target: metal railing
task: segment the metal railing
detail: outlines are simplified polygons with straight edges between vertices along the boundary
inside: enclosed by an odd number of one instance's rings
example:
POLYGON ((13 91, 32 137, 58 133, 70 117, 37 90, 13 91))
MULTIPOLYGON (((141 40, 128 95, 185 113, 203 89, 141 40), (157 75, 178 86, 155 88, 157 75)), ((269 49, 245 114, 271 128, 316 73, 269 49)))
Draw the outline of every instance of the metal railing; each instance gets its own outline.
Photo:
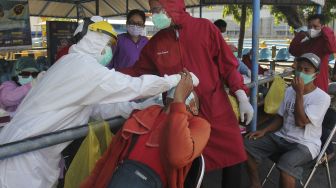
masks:
MULTIPOLYGON (((0 160, 33 151, 48 147, 73 140, 84 137, 87 135, 89 129, 87 124, 67 129, 61 130, 33 137, 28 138, 14 142, 8 143, 0 146, 0 160)), ((110 129, 116 129, 119 127, 121 127, 125 120, 125 119, 118 117, 105 120, 109 123, 110 129)), ((97 126, 103 126, 103 124, 98 124, 97 126)))

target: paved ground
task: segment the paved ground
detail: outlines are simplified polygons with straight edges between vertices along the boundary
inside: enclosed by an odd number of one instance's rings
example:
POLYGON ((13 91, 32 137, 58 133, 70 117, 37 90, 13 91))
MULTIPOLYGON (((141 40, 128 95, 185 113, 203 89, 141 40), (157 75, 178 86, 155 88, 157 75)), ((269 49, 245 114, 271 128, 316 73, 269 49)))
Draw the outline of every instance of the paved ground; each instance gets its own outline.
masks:
MULTIPOLYGON (((328 188, 328 183, 326 173, 326 169, 324 166, 320 166, 316 172, 316 173, 311 182, 310 186, 307 187, 311 188, 328 188)), ((209 174, 204 180, 204 187, 202 188, 220 188, 221 176, 220 170, 215 172, 209 173, 209 174)), ((279 174, 277 170, 274 170, 272 176, 271 174, 271 179, 276 183, 274 184, 270 183, 272 182, 267 182, 264 187, 267 188, 279 188, 278 184, 279 174)), ((267 161, 261 165, 260 172, 260 176, 261 178, 265 177, 272 164, 270 161, 267 161)), ((330 164, 331 177, 333 186, 336 186, 336 162, 332 161, 330 164)), ((249 186, 249 181, 247 175, 247 173, 245 167, 244 167, 242 171, 243 178, 242 179, 240 188, 248 188, 249 186)), ((308 171, 305 173, 305 177, 307 177, 309 172, 308 171)), ((301 187, 299 185, 299 183, 297 187, 301 187)))

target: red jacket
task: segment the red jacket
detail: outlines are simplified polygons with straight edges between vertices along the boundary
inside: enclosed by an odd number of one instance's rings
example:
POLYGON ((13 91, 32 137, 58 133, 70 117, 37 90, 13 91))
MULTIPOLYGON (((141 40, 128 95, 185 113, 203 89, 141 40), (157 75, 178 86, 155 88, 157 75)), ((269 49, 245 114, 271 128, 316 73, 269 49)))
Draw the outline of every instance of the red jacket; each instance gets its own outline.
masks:
MULTIPOLYGON (((251 70, 252 70, 252 62, 249 54, 245 55, 244 55, 242 59, 243 63, 251 70)), ((266 70, 267 72, 267 69, 262 68, 258 63, 258 74, 262 74, 263 75, 266 70)))
POLYGON ((305 53, 313 53, 317 55, 321 59, 320 72, 314 82, 316 86, 317 86, 326 92, 328 92, 329 74, 329 67, 328 65, 329 61, 329 57, 331 54, 336 52, 336 41, 333 30, 328 27, 323 27, 321 31, 321 36, 309 40, 305 42, 300 42, 307 36, 302 32, 296 34, 289 47, 289 52, 294 56, 298 57, 305 53))
POLYGON ((208 170, 231 166, 245 161, 247 157, 244 149, 243 142, 237 120, 235 116, 227 95, 223 88, 224 83, 234 92, 239 89, 246 89, 243 84, 243 78, 237 70, 238 64, 237 60, 226 43, 217 27, 207 19, 194 18, 185 12, 184 0, 159 0, 178 27, 177 32, 171 27, 160 31, 155 35, 151 39, 143 49, 140 55, 138 62, 131 68, 120 71, 134 76, 139 76, 145 74, 154 74, 162 76, 165 74, 174 74, 180 72, 185 67, 199 78, 200 84, 195 90, 200 100, 200 115, 210 122, 212 131, 208 144, 203 153, 206 163, 206 169, 208 170))
POLYGON ((180 103, 172 103, 170 106, 170 113, 167 115, 160 106, 153 106, 141 111, 134 113, 131 118, 126 121, 123 127, 112 140, 112 141, 108 149, 97 163, 92 173, 81 186, 81 188, 93 188, 91 187, 101 188, 106 187, 118 163, 123 159, 131 141, 131 135, 134 134, 142 135, 147 134, 151 134, 148 140, 147 144, 153 146, 157 145, 161 151, 161 158, 157 162, 162 162, 168 181, 168 188, 183 188, 185 178, 190 168, 192 161, 201 154, 210 136, 210 124, 204 119, 194 116, 187 112, 184 104, 180 103), (165 121, 155 129, 151 129, 158 118, 162 118, 162 116, 167 116, 165 121))

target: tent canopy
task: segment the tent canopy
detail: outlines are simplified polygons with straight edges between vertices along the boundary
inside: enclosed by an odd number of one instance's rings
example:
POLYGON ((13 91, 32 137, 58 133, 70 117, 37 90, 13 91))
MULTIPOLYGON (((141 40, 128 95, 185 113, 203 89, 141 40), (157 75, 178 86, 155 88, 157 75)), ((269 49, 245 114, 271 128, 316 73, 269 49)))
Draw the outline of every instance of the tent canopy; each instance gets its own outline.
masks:
MULTIPOLYGON (((77 18, 77 9, 81 10, 85 17, 90 17, 96 13, 96 0, 28 0, 29 2, 30 15, 33 16, 51 17, 72 18, 77 18), (79 4, 81 6, 76 6, 79 4)), ((104 17, 108 17, 121 15, 125 15, 128 10, 137 9, 149 11, 148 0, 98 0, 99 8, 99 15, 104 17)), ((271 4, 296 5, 311 4, 316 3, 323 6, 325 1, 326 0, 261 0, 261 4, 271 4)), ((201 0, 202 6, 218 4, 235 4, 252 3, 252 0, 201 0)), ((189 7, 195 7, 200 6, 200 0, 185 0, 186 6, 189 7)))

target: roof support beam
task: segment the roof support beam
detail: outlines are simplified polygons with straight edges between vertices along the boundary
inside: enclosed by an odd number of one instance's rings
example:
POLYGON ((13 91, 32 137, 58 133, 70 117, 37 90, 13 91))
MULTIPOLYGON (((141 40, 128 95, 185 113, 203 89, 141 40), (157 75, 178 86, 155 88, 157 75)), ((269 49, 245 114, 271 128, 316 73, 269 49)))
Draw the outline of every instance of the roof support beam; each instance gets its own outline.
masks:
POLYGON ((143 10, 144 11, 148 11, 138 0, 134 0, 143 10))
POLYGON ((39 15, 41 15, 48 6, 50 2, 49 1, 47 2, 46 3, 43 7, 38 14, 39 15))
POLYGON ((73 6, 68 12, 65 17, 68 17, 72 11, 73 11, 76 6, 74 4, 73 6))
POLYGON ((81 5, 82 7, 91 14, 94 15, 95 15, 95 13, 91 11, 82 4, 81 5))
POLYGON ((121 13, 115 8, 111 5, 105 0, 103 0, 110 8, 118 14, 120 15, 121 13))

